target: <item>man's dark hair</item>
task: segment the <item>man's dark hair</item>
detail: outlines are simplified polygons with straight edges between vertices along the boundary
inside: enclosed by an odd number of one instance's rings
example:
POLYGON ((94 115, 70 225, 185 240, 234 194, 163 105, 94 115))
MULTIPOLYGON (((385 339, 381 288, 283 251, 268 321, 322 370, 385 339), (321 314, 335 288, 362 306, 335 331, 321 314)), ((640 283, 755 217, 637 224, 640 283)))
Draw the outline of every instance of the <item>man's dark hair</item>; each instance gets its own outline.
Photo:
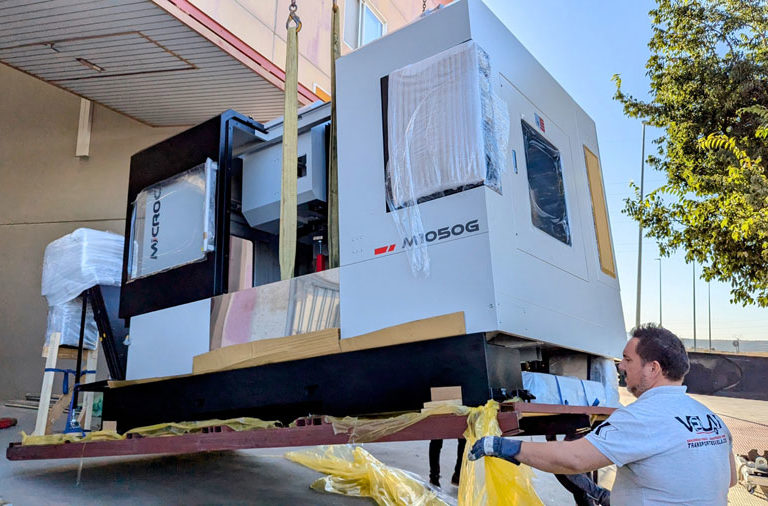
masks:
POLYGON ((633 329, 631 335, 638 340, 636 350, 644 364, 656 360, 660 365, 664 376, 668 379, 674 381, 681 380, 688 372, 690 368, 688 355, 682 342, 675 334, 664 328, 654 324, 646 324, 633 329))

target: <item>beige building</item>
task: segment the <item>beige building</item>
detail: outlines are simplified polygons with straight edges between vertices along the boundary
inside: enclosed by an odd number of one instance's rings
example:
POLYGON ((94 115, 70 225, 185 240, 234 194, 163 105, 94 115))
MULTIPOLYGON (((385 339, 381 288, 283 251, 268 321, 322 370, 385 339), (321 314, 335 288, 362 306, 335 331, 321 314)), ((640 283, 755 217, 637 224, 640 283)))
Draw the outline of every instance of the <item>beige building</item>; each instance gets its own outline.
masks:
MULTIPOLYGON (((43 364, 40 354, 46 326, 47 303, 40 293, 41 269, 45 245, 81 226, 123 233, 130 155, 230 107, 263 122, 281 115, 285 52, 285 24, 290 0, 151 0, 135 3, 122 0, 101 0, 80 5, 64 0, 49 0, 4 8, 0 21, 0 103, 0 333, 0 399, 17 398, 40 388, 43 364)), ((299 76, 301 104, 327 97, 330 90, 330 33, 332 0, 296 0, 301 19, 299 76)), ((345 53, 414 20, 422 11, 421 0, 339 0, 345 53)), ((107 368, 100 361, 100 377, 107 368)))

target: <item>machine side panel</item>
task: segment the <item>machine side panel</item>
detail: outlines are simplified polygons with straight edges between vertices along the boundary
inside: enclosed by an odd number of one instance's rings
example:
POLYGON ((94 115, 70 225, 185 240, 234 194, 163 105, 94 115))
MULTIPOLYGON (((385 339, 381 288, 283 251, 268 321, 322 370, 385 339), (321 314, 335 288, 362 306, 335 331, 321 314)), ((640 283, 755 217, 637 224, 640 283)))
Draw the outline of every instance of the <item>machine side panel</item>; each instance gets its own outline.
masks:
POLYGON ((209 352, 210 342, 210 326, 211 300, 202 300, 178 306, 136 316, 131 319, 130 350, 128 357, 126 380, 132 380, 192 373, 193 356, 209 352))

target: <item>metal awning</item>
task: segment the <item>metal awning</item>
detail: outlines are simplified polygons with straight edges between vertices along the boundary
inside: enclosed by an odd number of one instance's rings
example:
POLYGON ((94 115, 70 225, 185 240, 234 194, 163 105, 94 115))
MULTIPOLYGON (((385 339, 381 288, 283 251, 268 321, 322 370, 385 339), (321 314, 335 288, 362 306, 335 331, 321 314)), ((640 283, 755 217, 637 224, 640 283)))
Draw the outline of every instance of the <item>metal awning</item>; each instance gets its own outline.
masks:
MULTIPOLYGON (((165 126, 197 124, 230 108, 264 122, 283 114, 284 72, 186 0, 0 0, 0 62, 153 126, 165 126)), ((300 84, 299 105, 305 105, 319 99, 300 84)))

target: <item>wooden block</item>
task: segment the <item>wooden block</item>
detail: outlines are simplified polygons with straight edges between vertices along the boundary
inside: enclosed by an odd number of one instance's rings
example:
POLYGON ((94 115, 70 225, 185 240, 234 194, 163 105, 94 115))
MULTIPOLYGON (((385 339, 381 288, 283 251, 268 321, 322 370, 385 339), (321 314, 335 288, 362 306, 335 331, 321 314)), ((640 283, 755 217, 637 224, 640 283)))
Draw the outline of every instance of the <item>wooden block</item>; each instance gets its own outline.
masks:
POLYGON ((410 322, 390 327, 356 337, 341 340, 341 352, 347 352, 420 341, 457 336, 466 334, 464 312, 457 312, 439 316, 410 322))
POLYGON ((193 374, 198 374, 215 371, 247 367, 333 354, 341 351, 339 345, 339 328, 334 328, 309 333, 270 339, 259 340, 220 348, 193 358, 193 374))
POLYGON ((452 400, 447 400, 433 401, 425 402, 423 406, 423 410, 425 409, 434 408, 447 405, 462 406, 462 399, 454 399, 452 400))
POLYGON ((431 401, 457 400, 455 399, 462 400, 462 393, 461 386, 452 386, 448 387, 433 387, 430 389, 431 393, 431 401))
POLYGON ((102 422, 102 426, 101 430, 104 431, 117 431, 117 422, 115 421, 111 421, 105 420, 103 421, 102 422))

